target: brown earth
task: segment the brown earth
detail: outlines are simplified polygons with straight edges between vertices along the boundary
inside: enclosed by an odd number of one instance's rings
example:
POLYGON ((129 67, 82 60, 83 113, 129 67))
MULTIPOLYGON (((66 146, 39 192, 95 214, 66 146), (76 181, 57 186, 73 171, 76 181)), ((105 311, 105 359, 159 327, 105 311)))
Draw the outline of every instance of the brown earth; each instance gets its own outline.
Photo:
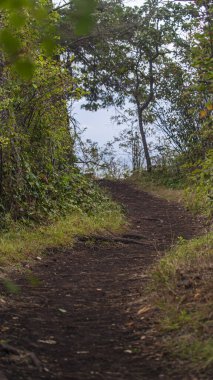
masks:
POLYGON ((97 237, 78 240, 73 248, 48 250, 47 254, 32 270, 30 280, 22 277, 16 280, 21 290, 18 294, 7 294, 2 285, 0 300, 1 311, 0 380, 37 380, 41 379, 102 380, 196 379, 183 368, 180 368, 173 363, 168 353, 164 352, 158 340, 158 335, 152 327, 152 312, 145 318, 138 313, 138 309, 144 306, 136 302, 141 299, 147 279, 147 270, 175 241, 180 236, 189 239, 200 231, 200 223, 179 205, 155 197, 135 188, 129 184, 118 182, 102 181, 101 185, 109 189, 114 199, 123 204, 131 225, 125 234, 118 236, 108 235, 103 238, 97 237))

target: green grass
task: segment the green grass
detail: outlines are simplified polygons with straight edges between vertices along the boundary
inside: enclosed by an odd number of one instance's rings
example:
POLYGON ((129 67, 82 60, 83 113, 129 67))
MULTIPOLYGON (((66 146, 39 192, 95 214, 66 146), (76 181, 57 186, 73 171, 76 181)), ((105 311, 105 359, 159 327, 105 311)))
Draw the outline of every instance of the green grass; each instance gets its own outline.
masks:
POLYGON ((191 337, 186 336, 178 340, 177 352, 179 353, 180 358, 185 359, 187 360, 189 357, 191 361, 191 367, 193 370, 193 367, 199 365, 200 370, 206 369, 207 368, 212 367, 213 363, 213 339, 211 338, 204 340, 200 339, 196 339, 192 340, 191 337))
POLYGON ((176 245, 157 265, 156 270, 153 271, 153 276, 157 276, 157 282, 168 281, 171 283, 171 281, 176 285, 177 274, 182 272, 180 271, 189 272, 195 270, 197 271, 196 265, 200 270, 210 265, 209 260, 211 263, 213 256, 213 233, 209 232, 208 234, 198 237, 188 241, 180 237, 176 245))
MULTIPOLYGON (((213 262, 213 232, 209 233, 194 239, 187 241, 180 237, 178 242, 173 249, 162 258, 155 266, 152 270, 150 282, 149 282, 147 299, 149 299, 150 307, 159 310, 156 314, 155 327, 161 331, 162 340, 161 344, 171 356, 184 362, 184 366, 190 371, 194 372, 198 374, 205 370, 209 371, 213 364, 213 341, 211 337, 213 336, 213 280, 212 276, 213 262)), ((181 203, 197 214, 199 212, 209 216, 210 214, 210 208, 207 204, 205 191, 196 193, 194 188, 189 188, 186 178, 170 173, 168 170, 162 171, 154 169, 152 173, 143 172, 134 174, 130 179, 132 183, 146 191, 150 192, 154 195, 168 200, 181 203), (188 194, 186 190, 188 185, 188 194)))
POLYGON ((128 180, 140 188, 151 193, 156 196, 175 202, 181 203, 188 209, 195 214, 200 214, 210 219, 213 214, 213 196, 212 191, 213 169, 212 156, 209 155, 208 159, 202 163, 197 163, 198 168, 194 169, 192 165, 186 165, 178 171, 175 166, 159 167, 153 169, 151 173, 144 171, 135 172, 128 180))
POLYGON ((178 202, 182 202, 184 197, 184 193, 183 186, 181 186, 181 182, 173 182, 171 178, 170 182, 167 177, 165 178, 162 173, 158 171, 154 171, 151 173, 145 172, 147 171, 143 171, 139 173, 135 173, 127 180, 143 190, 151 193, 156 196, 166 199, 170 201, 178 202))
POLYGON ((106 230, 115 232, 120 230, 125 226, 124 217, 119 206, 110 201, 103 208, 99 207, 95 214, 88 215, 79 211, 66 216, 48 225, 31 228, 18 224, 14 224, 7 232, 3 231, 0 234, 0 265, 10 267, 26 260, 30 260, 35 257, 43 253, 45 249, 57 247, 65 247, 73 244, 76 236, 93 234, 94 233, 102 233, 106 230))
MULTIPOLYGON (((210 368, 213 364, 213 341, 211 337, 213 336, 213 280, 212 276, 213 262, 213 231, 194 239, 187 241, 180 237, 177 243, 153 268, 151 272, 151 278, 147 290, 150 307, 155 308, 159 311, 156 315, 156 328, 160 330, 162 334, 162 346, 174 357, 184 361, 185 367, 197 373, 210 368)), ((188 190, 188 196, 185 190, 187 186, 185 179, 172 174, 167 171, 161 173, 158 168, 151 173, 142 172, 134 174, 130 179, 132 183, 146 191, 150 192, 154 195, 172 201, 182 203, 188 207, 191 211, 198 212, 208 215, 206 206, 204 202, 205 197, 201 200, 202 208, 196 209, 196 202, 198 202, 198 197, 194 194, 193 189, 188 190)))
POLYGON ((159 312, 157 319, 157 323, 163 333, 164 338, 163 343, 171 354, 182 359, 186 360, 188 367, 199 371, 213 365, 213 341, 211 337, 213 333, 213 321, 212 317, 213 303, 213 280, 212 276, 213 260, 213 233, 211 232, 205 235, 189 241, 185 241, 180 238, 178 244, 163 258, 152 269, 148 292, 152 305, 158 308, 159 312))

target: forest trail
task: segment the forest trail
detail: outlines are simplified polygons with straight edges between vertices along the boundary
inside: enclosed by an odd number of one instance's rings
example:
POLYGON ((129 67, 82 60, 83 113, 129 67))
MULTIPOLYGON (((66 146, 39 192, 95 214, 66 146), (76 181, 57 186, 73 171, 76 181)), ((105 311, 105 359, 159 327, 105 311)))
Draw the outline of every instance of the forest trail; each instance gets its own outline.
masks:
POLYGON ((179 205, 157 198, 126 183, 105 181, 100 183, 110 191, 114 199, 123 204, 131 224, 128 231, 110 242, 97 239, 85 241, 77 241, 75 247, 50 251, 33 269, 34 277, 40 281, 35 287, 24 278, 17 279, 21 290, 20 294, 12 294, 8 297, 4 290, 1 291, 1 342, 7 341, 9 345, 0 349, 0 379, 15 380, 64 379, 77 380, 110 380, 191 379, 190 374, 184 373, 180 376, 176 370, 165 366, 166 361, 155 338, 151 336, 145 336, 151 322, 149 318, 144 320, 136 313, 141 306, 137 302, 143 295, 143 287, 147 280, 146 270, 180 236, 189 239, 199 232, 199 223, 179 205))

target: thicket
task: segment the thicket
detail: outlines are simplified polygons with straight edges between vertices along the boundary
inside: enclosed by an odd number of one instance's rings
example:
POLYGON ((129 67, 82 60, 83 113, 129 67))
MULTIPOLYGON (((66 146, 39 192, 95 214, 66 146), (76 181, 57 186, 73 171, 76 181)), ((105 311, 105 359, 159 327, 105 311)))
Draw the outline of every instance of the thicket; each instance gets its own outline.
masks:
POLYGON ((0 57, 0 173, 0 227, 4 227, 13 220, 26 222, 42 222, 78 208, 87 212, 97 210, 101 203, 108 203, 107 199, 95 185, 81 174, 75 163, 76 159, 74 150, 73 133, 71 129, 67 105, 68 99, 79 99, 84 93, 79 84, 79 80, 72 77, 60 57, 64 53, 58 44, 58 37, 56 30, 59 16, 49 1, 39 1, 34 3, 29 1, 17 3, 7 1, 1 3, 0 16, 1 29, 0 40, 1 44, 0 57))
MULTIPOLYGON (((171 103, 168 109, 162 106, 157 111, 156 125, 164 134, 166 138, 167 144, 156 147, 159 152, 156 158, 152 173, 148 174, 142 174, 143 179, 153 183, 175 189, 185 189, 185 193, 186 205, 195 211, 203 213, 209 217, 213 216, 213 154, 212 101, 212 65, 213 55, 212 32, 212 17, 213 9, 211 1, 196 1, 195 7, 196 15, 191 22, 190 42, 185 51, 187 58, 185 62, 188 67, 184 75, 181 80, 176 81, 176 89, 171 93, 172 99, 171 103), (173 148, 168 149, 168 142, 172 143, 173 148), (192 76, 189 80, 186 76, 187 72, 192 76)), ((182 75, 180 70, 178 75, 182 75)))
MULTIPOLYGON (((197 212, 203 213, 209 217, 213 216, 213 137, 212 114, 213 105, 212 102, 212 73, 213 50, 212 35, 213 27, 212 23, 213 7, 211 2, 207 1, 197 1, 196 4, 198 12, 198 17, 195 23, 195 30, 193 34, 190 48, 191 62, 194 72, 193 79, 186 92, 191 94, 197 100, 195 105, 190 104, 189 111, 190 115, 195 115, 194 124, 199 126, 194 129, 188 137, 187 143, 191 140, 193 144, 189 144, 188 148, 185 152, 172 159, 170 165, 167 164, 162 172, 163 175, 158 177, 162 183, 174 187, 181 187, 186 189, 186 202, 189 207, 197 212)), ((190 123, 184 127, 190 129, 190 123)), ((183 95, 185 94, 183 89, 183 95)))

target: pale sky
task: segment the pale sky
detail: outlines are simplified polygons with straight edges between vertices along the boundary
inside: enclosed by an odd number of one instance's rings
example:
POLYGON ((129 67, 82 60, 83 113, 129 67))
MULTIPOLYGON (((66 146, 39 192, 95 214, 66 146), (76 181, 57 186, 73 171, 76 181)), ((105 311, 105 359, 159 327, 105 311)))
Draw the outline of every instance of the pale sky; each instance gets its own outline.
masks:
POLYGON ((114 136, 118 136, 119 132, 123 130, 124 126, 119 126, 112 122, 111 118, 114 114, 113 108, 107 109, 103 109, 95 112, 86 111, 81 108, 80 102, 75 104, 74 111, 74 116, 78 121, 82 129, 87 128, 83 135, 85 139, 90 139, 97 142, 101 145, 103 145, 107 142, 113 139, 114 136))

